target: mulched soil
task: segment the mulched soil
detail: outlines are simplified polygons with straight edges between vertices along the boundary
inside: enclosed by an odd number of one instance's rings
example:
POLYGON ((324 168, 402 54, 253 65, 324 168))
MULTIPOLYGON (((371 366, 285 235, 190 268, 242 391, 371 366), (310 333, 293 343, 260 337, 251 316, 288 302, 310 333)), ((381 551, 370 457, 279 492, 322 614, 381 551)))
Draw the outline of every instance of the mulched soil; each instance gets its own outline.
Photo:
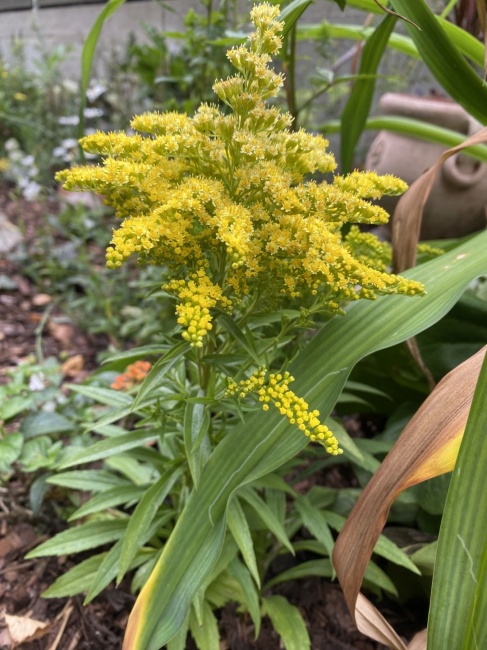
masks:
MULTIPOLYGON (((28 505, 28 477, 14 476, 0 488, 0 649, 19 647, 31 650, 117 650, 121 647, 123 632, 134 598, 124 583, 119 589, 109 589, 87 606, 82 607, 82 597, 43 600, 40 595, 54 580, 73 565, 71 558, 45 558, 25 560, 24 555, 37 544, 65 527, 65 523, 60 520, 53 505, 48 502, 40 516, 34 516, 28 505), (32 637, 19 645, 11 642, 8 631, 15 633, 17 625, 22 638, 32 620, 42 624, 32 637)), ((74 364, 78 378, 95 364, 96 355, 107 341, 89 336, 57 310, 53 308, 46 319, 45 310, 50 307, 49 296, 38 292, 34 284, 22 275, 22 270, 7 259, 0 259, 0 273, 13 279, 17 288, 0 294, 0 381, 6 381, 3 371, 35 353, 36 345, 41 344, 44 356, 71 358, 81 355, 82 363, 74 364)), ((379 650, 384 647, 366 638, 356 630, 338 586, 318 578, 284 583, 272 592, 284 595, 301 610, 310 631, 313 650, 379 650)), ((259 639, 255 641, 253 625, 248 617, 238 613, 231 604, 219 612, 219 623, 223 640, 220 650, 277 650, 282 647, 279 638, 268 620, 264 618, 259 639)), ((33 242, 45 208, 42 203, 13 200, 0 187, 0 208, 14 224, 22 219, 26 246, 33 242)), ((353 485, 354 476, 345 470, 334 468, 320 475, 319 482, 333 487, 353 485)), ((196 647, 189 639, 187 649, 196 647)))

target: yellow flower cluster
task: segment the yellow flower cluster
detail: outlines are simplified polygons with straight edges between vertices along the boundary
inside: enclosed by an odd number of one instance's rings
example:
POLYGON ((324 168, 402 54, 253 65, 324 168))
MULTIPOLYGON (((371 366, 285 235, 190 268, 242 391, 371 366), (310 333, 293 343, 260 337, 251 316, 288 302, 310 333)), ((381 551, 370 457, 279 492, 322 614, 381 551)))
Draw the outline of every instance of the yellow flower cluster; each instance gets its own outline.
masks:
POLYGON ((339 446, 338 441, 330 430, 319 421, 319 410, 310 410, 307 402, 289 389, 289 384, 295 380, 289 372, 270 374, 267 381, 265 380, 266 372, 265 368, 260 368, 248 378, 237 383, 232 379, 227 379, 227 385, 226 396, 237 396, 240 400, 252 393, 256 393, 264 411, 268 410, 271 402, 280 413, 288 418, 290 424, 295 425, 312 441, 318 442, 324 446, 327 452, 333 455, 339 455, 344 452, 339 446))
POLYGON ((201 348, 203 344, 203 339, 212 328, 212 317, 209 310, 218 305, 223 309, 228 309, 232 303, 222 295, 222 291, 220 287, 211 283, 203 270, 199 270, 189 281, 173 279, 163 286, 164 290, 177 296, 178 302, 176 309, 178 317, 177 321, 184 329, 182 336, 186 341, 190 342, 191 346, 201 348))
POLYGON ((353 228, 345 239, 342 235, 342 225, 350 223, 380 224, 388 220, 387 212, 370 202, 386 194, 401 194, 407 186, 399 179, 370 172, 336 176, 332 182, 314 181, 309 176, 317 171, 322 175, 334 171, 335 163, 324 138, 301 131, 290 131, 291 116, 264 102, 278 93, 284 79, 271 68, 271 58, 282 47, 279 7, 265 3, 253 8, 251 15, 255 28, 246 45, 231 49, 227 54, 238 74, 214 84, 215 93, 228 108, 224 111, 216 106, 203 104, 193 117, 174 112, 164 114, 149 113, 135 117, 130 126, 139 133, 98 133, 81 139, 84 150, 104 157, 101 166, 83 166, 58 173, 66 189, 98 191, 123 220, 107 252, 107 266, 116 267, 131 255, 136 255, 140 263, 162 265, 177 283, 168 285, 178 301, 177 314, 192 344, 200 345, 211 321, 210 312, 224 297, 234 305, 250 296, 260 295, 260 308, 298 297, 301 307, 340 313, 345 302, 389 293, 422 294, 421 284, 385 272, 389 258, 387 246, 353 228), (206 296, 207 286, 212 287, 213 294, 206 296))

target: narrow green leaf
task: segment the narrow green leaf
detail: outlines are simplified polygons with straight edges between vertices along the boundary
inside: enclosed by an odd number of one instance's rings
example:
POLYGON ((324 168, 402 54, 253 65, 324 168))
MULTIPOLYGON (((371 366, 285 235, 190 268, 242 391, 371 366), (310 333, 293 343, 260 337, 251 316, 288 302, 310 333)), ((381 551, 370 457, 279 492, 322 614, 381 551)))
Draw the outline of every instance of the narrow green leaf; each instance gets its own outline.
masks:
POLYGON ((84 112, 86 105, 86 93, 88 88, 91 72, 92 65, 101 30, 105 21, 126 1, 124 0, 107 0, 107 2, 101 11, 84 42, 81 58, 81 83, 78 138, 81 138, 84 134, 84 129, 85 119, 84 112))
POLYGON ((126 504, 134 500, 138 500, 145 490, 143 486, 120 485, 111 489, 105 490, 94 496, 86 502, 69 517, 68 521, 72 521, 103 510, 116 507, 122 504, 126 504))
POLYGON ((129 485, 128 481, 106 470, 76 470, 60 473, 52 476, 47 479, 48 483, 71 489, 75 489, 85 491, 100 492, 116 486, 125 486, 129 485))
POLYGON ((231 317, 222 314, 218 316, 218 321, 233 338, 245 349, 248 354, 255 362, 258 366, 261 365, 261 360, 258 355, 252 340, 247 338, 243 331, 239 328, 231 317))
POLYGON ((180 468, 175 470, 172 468, 163 474, 159 480, 146 491, 137 506, 129 521, 124 537, 117 582, 120 582, 130 565, 135 555, 144 542, 144 536, 159 508, 166 498, 175 483, 179 478, 182 472, 180 468))
POLYGON ((88 590, 97 571, 107 554, 103 553, 91 557, 81 562, 57 578, 53 584, 49 586, 47 590, 42 593, 43 598, 61 598, 70 597, 87 591, 88 590))
POLYGON ((301 518, 303 524, 321 544, 325 547, 330 558, 332 553, 334 544, 334 540, 329 527, 326 517, 318 508, 314 507, 306 497, 302 496, 295 497, 294 504, 301 518))
POLYGON ((281 573, 273 578, 264 585, 263 589, 266 590, 280 583, 312 577, 321 577, 331 579, 334 573, 329 557, 318 560, 313 560, 301 563, 281 573))
POLYGON ((255 627, 255 639, 259 636, 261 622, 259 596, 257 589, 248 569, 242 563, 237 557, 228 566, 228 573, 235 578, 239 583, 244 601, 244 604, 247 608, 255 627))
POLYGON ((210 423, 210 418, 208 412, 204 404, 191 402, 187 401, 185 410, 183 426, 183 436, 187 458, 192 477, 195 487, 197 487, 202 470, 211 452, 211 447, 208 435, 210 423))
MULTIPOLYGON (((416 574, 421 575, 420 571, 416 565, 406 553, 393 542, 385 536, 381 535, 378 540, 374 549, 374 553, 392 562, 397 565, 405 568, 416 574)), ((331 511, 324 511, 324 515, 329 525, 338 532, 340 532, 347 519, 343 516, 331 511)))
POLYGON ((292 605, 282 596, 273 595, 262 599, 264 613, 271 619, 274 628, 280 636, 286 650, 310 650, 311 644, 305 624, 298 608, 292 605))
POLYGON ((485 436, 487 429, 487 356, 483 362, 458 457, 452 476, 441 525, 433 579, 432 596, 428 625, 428 648, 435 650, 446 647, 467 649, 485 647, 487 643, 487 621, 485 615, 487 604, 487 539, 485 533, 485 523, 487 516, 487 492, 485 488, 485 469, 487 465, 487 447, 485 443, 485 436))
POLYGON ((220 637, 216 619, 207 601, 203 601, 202 611, 203 617, 202 623, 200 626, 192 606, 189 621, 189 627, 198 650, 220 650, 220 637))
POLYGON ((159 434, 157 430, 140 429, 122 435, 105 439, 97 442, 71 456, 68 460, 60 465, 60 470, 77 465, 92 462, 112 456, 137 447, 143 446, 157 439, 159 434))
MULTIPOLYGON (((91 582, 84 601, 84 605, 88 604, 108 586, 116 577, 120 570, 120 561, 123 543, 123 539, 119 539, 116 543, 104 558, 91 582)), ((146 544, 151 537, 157 533, 158 529, 166 524, 173 516, 173 512, 166 512, 160 517, 154 520, 146 531, 141 539, 141 547, 146 544)), ((129 570, 132 570, 152 560, 155 552, 152 548, 145 549, 141 548, 136 554, 129 565, 129 570)))
MULTIPOLYGON (((408 135, 428 141, 451 147, 461 144, 466 140, 466 136, 455 131, 434 125, 416 119, 391 116, 377 116, 372 117, 367 120, 364 128, 370 130, 384 130, 408 135)), ((462 150, 462 154, 468 155, 483 162, 487 162, 487 146, 483 145, 476 145, 462 150)), ((326 134, 338 133, 340 130, 340 120, 326 122, 320 129, 326 134)))
POLYGON ((248 523, 243 510, 237 497, 235 495, 228 508, 228 526, 238 546, 246 565, 258 586, 260 587, 260 578, 254 548, 253 541, 248 523))
POLYGON ((133 397, 123 392, 101 387, 80 385, 76 384, 67 384, 66 387, 73 391, 92 399, 100 403, 109 406, 118 407, 131 406, 133 399, 133 397))
POLYGON ((406 29, 416 45, 423 60, 437 80, 450 96, 454 99, 482 124, 487 124, 487 86, 482 79, 467 62, 445 32, 424 0, 416 0, 412 2, 408 0, 393 0, 393 6, 396 11, 418 25, 421 29, 417 29, 408 24, 404 24, 406 29))
POLYGON ((357 80, 354 84, 341 118, 341 157, 342 173, 351 172, 355 147, 363 131, 372 103, 375 86, 375 75, 396 22, 396 18, 388 14, 368 39, 362 51, 359 73, 361 75, 372 75, 372 77, 357 80))
POLYGON ((183 342, 173 348, 154 365, 149 373, 145 378, 140 387, 132 406, 132 411, 136 410, 142 401, 152 390, 156 390, 160 385, 161 381, 167 374, 181 359, 190 348, 189 343, 183 342))
POLYGON ((127 520, 120 520, 100 521, 85 523, 62 532, 37 547, 26 556, 28 559, 53 555, 66 555, 85 551, 119 539, 123 536, 127 527, 127 520))
POLYGON ((266 503, 259 497, 255 491, 247 487, 242 489, 238 493, 239 497, 247 502, 265 525, 288 550, 292 553, 294 552, 291 544, 284 529, 275 515, 266 503))
POLYGON ((138 360, 143 359, 148 356, 159 356, 163 355, 168 351, 169 347, 168 345, 154 344, 149 344, 147 345, 141 346, 121 351, 110 356, 102 361, 102 367, 103 371, 107 370, 106 366, 117 364, 117 367, 120 362, 129 363, 133 363, 138 360))
POLYGON ((282 32, 284 38, 295 25, 303 13, 313 0, 292 0, 281 12, 277 20, 284 22, 284 28, 282 32))

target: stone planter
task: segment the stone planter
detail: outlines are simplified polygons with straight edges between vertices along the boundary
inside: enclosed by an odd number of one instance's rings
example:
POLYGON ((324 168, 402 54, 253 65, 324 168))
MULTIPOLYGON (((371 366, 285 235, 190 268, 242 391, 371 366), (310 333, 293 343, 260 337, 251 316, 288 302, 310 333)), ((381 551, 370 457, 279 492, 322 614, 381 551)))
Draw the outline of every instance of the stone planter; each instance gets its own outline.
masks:
MULTIPOLYGON (((463 236, 485 227, 487 223, 487 165, 459 153, 449 158, 439 172, 424 211, 421 239, 437 239, 463 236)), ((404 179, 409 185, 434 163, 446 147, 407 136, 381 130, 371 145, 365 163, 366 169, 374 170, 381 174, 390 173, 404 179)), ((417 119, 469 135, 478 130, 478 123, 459 105, 440 98, 428 98, 389 93, 381 98, 380 105, 384 114, 417 119)), ((386 197, 381 204, 392 214, 398 199, 397 197, 386 197)))

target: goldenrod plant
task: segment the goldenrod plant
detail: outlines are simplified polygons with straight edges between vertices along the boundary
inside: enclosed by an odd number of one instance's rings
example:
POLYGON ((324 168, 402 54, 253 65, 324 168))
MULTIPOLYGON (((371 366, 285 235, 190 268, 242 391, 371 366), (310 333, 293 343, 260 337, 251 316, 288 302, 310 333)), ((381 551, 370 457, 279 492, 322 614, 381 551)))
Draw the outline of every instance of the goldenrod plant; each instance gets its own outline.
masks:
MULTIPOLYGON (((407 339, 439 319, 453 304, 466 284, 486 269, 479 257, 486 236, 478 237, 400 277, 390 273, 390 247, 356 225, 385 223, 389 216, 371 200, 405 191, 404 182, 389 176, 355 172, 345 177, 333 174, 336 165, 323 137, 291 130, 291 118, 272 104, 284 80, 271 64, 281 45, 279 8, 266 3, 254 7, 251 16, 255 28, 246 45, 232 48, 227 55, 238 74, 213 85, 219 103, 201 106, 194 115, 150 113, 133 118, 132 133, 98 133, 81 139, 84 151, 102 156, 102 164, 73 168, 57 175, 67 189, 98 191, 122 220, 107 251, 107 265, 115 270, 131 256, 161 269, 161 286, 174 306, 174 328, 160 343, 123 352, 109 362, 113 368, 157 357, 141 384, 121 381, 113 389, 78 385, 76 391, 107 406, 100 419, 89 427, 102 438, 64 459, 48 482, 91 490, 96 495, 72 517, 86 519, 79 527, 63 532, 34 550, 30 556, 77 552, 114 541, 111 551, 87 559, 57 581, 46 595, 57 596, 86 591, 90 600, 115 578, 120 582, 129 569, 137 569, 132 587, 142 589, 128 623, 124 648, 138 650, 161 648, 183 649, 189 628, 200 650, 219 648, 218 628, 212 610, 230 599, 228 588, 252 617, 257 634, 262 614, 270 615, 287 647, 310 648, 310 640, 297 609, 275 597, 258 594, 269 562, 259 562, 252 517, 256 514, 284 549, 295 552, 291 539, 297 520, 313 532, 328 559, 334 542, 330 528, 339 529, 343 522, 322 513, 320 494, 304 499, 285 484, 285 466, 313 440, 315 453, 329 452, 332 461, 344 451, 367 464, 376 460, 360 453, 350 438, 326 421, 355 363, 367 354, 407 339), (68 469, 103 460, 103 469, 68 469), (286 514, 286 493, 294 501, 292 522, 286 514)), ((411 569, 405 556, 392 544, 385 553, 411 569)), ((329 562, 319 570, 333 574, 329 562)))

